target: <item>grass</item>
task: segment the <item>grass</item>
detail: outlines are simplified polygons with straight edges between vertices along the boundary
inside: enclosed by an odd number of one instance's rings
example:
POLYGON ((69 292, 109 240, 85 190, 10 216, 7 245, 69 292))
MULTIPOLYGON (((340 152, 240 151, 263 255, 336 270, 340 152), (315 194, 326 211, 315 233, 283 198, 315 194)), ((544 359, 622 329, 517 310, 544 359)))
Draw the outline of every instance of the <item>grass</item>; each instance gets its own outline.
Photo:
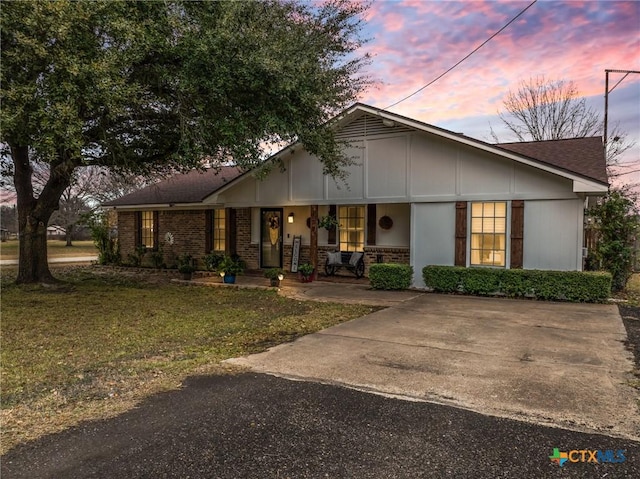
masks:
POLYGON ((15 445, 70 426, 83 420, 109 417, 131 408, 144 397, 157 392, 178 387, 187 375, 222 372, 221 360, 264 350, 269 347, 368 313, 375 309, 367 306, 295 301, 280 297, 273 291, 184 286, 162 281, 156 284, 90 267, 60 269, 57 276, 67 281, 63 285, 53 287, 13 285, 7 271, 3 271, 2 324, 2 454, 15 445))
MULTIPOLYGON (((67 247, 65 240, 48 240, 47 244, 48 248, 48 258, 83 256, 97 256, 98 251, 92 241, 74 241, 72 247, 67 247)), ((16 240, 8 240, 10 241, 0 243, 0 260, 18 259, 18 254, 19 242, 16 240)))

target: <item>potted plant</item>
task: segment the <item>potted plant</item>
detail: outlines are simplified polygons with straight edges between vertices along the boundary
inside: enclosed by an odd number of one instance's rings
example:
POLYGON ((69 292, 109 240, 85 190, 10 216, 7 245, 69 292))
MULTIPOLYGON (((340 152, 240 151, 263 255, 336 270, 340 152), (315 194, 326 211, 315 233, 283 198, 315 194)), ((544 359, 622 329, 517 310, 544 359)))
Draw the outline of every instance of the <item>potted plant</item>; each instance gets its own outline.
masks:
POLYGON ((283 270, 279 268, 271 268, 266 270, 264 274, 266 278, 270 279, 270 285, 276 287, 280 286, 280 281, 284 279, 285 274, 283 270))
POLYGON ((312 264, 308 263, 303 263, 298 266, 298 271, 300 275, 300 281, 304 283, 311 282, 313 279, 314 268, 312 264))
POLYGON ((338 226, 338 221, 335 215, 329 215, 325 216, 322 216, 318 221, 318 227, 326 229, 328 231, 334 229, 338 226))
POLYGON ((193 276, 193 273, 196 269, 194 265, 192 256, 187 254, 184 254, 177 257, 178 265, 178 270, 182 275, 184 280, 191 280, 193 276))
POLYGON ((240 273, 244 270, 244 262, 236 255, 233 256, 225 255, 221 262, 219 263, 218 267, 218 271, 223 278, 224 283, 233 284, 235 283, 236 275, 240 273))
POLYGON ((212 250, 210 253, 204 256, 203 261, 208 271, 218 271, 220 265, 224 258, 224 254, 216 253, 212 250))

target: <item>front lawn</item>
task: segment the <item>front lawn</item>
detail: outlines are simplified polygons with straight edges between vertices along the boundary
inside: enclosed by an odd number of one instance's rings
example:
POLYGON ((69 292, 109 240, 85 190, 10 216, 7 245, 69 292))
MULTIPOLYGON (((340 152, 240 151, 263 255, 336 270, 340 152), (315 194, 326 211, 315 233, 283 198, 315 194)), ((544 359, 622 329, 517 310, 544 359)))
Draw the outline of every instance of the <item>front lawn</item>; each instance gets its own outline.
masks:
POLYGON ((275 291, 186 286, 169 283, 165 278, 155 282, 117 275, 98 267, 60 269, 56 276, 68 282, 56 287, 14 286, 7 271, 3 271, 2 306, 2 453, 18 443, 65 428, 82 420, 109 417, 130 408, 139 400, 153 393, 177 387, 187 375, 224 371, 219 361, 254 352, 368 313, 375 309, 367 306, 295 301, 278 296, 275 291))
MULTIPOLYGON (((66 241, 62 240, 47 240, 48 258, 83 256, 97 256, 98 252, 93 241, 73 241, 73 246, 69 247, 66 246, 66 241)), ((18 252, 19 242, 16 240, 8 240, 10 241, 0 243, 0 260, 18 259, 18 252)))

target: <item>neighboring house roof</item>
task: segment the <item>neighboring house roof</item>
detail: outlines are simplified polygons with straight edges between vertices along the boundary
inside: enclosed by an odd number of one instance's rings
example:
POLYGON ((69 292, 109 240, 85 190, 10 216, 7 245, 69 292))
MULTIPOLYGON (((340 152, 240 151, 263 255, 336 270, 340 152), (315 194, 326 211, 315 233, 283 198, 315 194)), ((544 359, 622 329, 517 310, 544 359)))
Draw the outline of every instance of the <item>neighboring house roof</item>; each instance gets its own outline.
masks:
POLYGON ((565 170, 578 173, 590 178, 606 183, 608 180, 607 176, 603 142, 601 137, 586 137, 580 138, 540 141, 505 143, 501 143, 496 146, 561 168, 565 170))
POLYGON ((146 187, 117 199, 104 203, 103 206, 120 206, 143 205, 170 204, 196 203, 200 202, 233 179, 241 175, 242 171, 234 166, 224 166, 219 169, 213 168, 203 171, 196 170, 183 174, 177 174, 160 182, 146 187))

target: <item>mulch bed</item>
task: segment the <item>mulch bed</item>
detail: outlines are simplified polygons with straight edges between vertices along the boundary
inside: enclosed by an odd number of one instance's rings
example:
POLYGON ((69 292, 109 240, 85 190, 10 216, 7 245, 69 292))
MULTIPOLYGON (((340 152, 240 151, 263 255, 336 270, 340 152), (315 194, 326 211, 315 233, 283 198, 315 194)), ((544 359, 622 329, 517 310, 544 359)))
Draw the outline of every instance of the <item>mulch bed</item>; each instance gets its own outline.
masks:
POLYGON ((625 343, 626 348, 634 354, 635 364, 635 374, 640 380, 640 307, 636 307, 624 305, 618 305, 627 334, 627 340, 625 343))

